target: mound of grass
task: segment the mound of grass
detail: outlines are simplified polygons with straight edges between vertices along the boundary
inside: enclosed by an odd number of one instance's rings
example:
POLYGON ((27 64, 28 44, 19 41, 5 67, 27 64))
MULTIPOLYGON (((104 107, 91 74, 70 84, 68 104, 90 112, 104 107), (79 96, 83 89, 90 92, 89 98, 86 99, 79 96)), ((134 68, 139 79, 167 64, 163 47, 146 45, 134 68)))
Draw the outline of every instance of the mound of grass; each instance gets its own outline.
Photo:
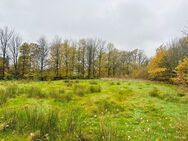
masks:
POLYGON ((42 89, 36 86, 30 86, 32 87, 28 87, 25 89, 25 93, 28 98, 46 98, 47 96, 42 90, 42 89))
POLYGON ((97 93, 101 92, 101 86, 99 85, 91 85, 89 88, 91 93, 97 93))
POLYGON ((149 93, 150 96, 153 97, 160 97, 160 92, 155 86, 149 93))
POLYGON ((96 140, 101 141, 121 141, 125 140, 125 137, 120 136, 119 134, 119 130, 115 126, 108 122, 108 120, 101 119, 103 120, 100 121, 99 128, 99 129, 96 134, 96 140))
POLYGON ((115 85, 115 82, 111 82, 108 84, 112 85, 115 85))
POLYGON ((84 129, 86 125, 86 118, 85 120, 86 116, 82 113, 83 109, 82 109, 75 107, 74 108, 70 107, 69 109, 68 107, 68 114, 64 117, 65 119, 61 126, 64 127, 64 135, 68 135, 64 137, 66 138, 64 139, 71 140, 85 140, 85 135, 86 131, 84 131, 84 129))
POLYGON ((0 105, 2 105, 6 103, 9 98, 15 98, 18 94, 19 93, 18 90, 17 85, 11 85, 13 84, 9 85, 5 88, 1 88, 0 91, 0 105))
POLYGON ((110 101, 103 99, 101 100, 100 100, 95 103, 98 108, 98 113, 106 113, 110 112, 111 113, 117 113, 124 110, 124 108, 120 105, 117 103, 113 101, 110 101))
POLYGON ((155 97, 161 99, 162 100, 174 102, 178 102, 179 100, 177 96, 178 95, 176 95, 172 93, 164 93, 160 92, 157 88, 153 88, 153 90, 149 92, 149 94, 151 97, 155 97))
POLYGON ((119 92, 120 95, 127 95, 128 96, 134 94, 132 89, 128 88, 124 89, 120 89, 119 92))
POLYGON ((49 94, 51 95, 49 96, 57 101, 62 102, 70 102, 72 100, 73 96, 71 93, 63 93, 65 94, 60 93, 56 92, 58 93, 49 94))
POLYGON ((9 97, 8 95, 5 95, 7 94, 3 91, 5 90, 0 89, 0 106, 1 106, 6 103, 9 97))
POLYGON ((93 80, 89 82, 89 83, 93 85, 97 85, 99 83, 97 81, 93 80))
POLYGON ((121 83, 119 82, 117 82, 116 85, 121 85, 121 83))
POLYGON ((73 92, 77 95, 80 96, 84 96, 87 92, 88 94, 88 90, 86 85, 79 84, 77 84, 75 85, 74 86, 73 92))

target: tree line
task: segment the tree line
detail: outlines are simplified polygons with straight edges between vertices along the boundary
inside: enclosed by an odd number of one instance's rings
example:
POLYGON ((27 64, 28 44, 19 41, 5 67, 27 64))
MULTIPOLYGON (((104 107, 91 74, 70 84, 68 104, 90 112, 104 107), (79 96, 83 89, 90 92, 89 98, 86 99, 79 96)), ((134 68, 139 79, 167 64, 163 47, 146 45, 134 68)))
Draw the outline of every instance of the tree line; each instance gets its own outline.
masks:
POLYGON ((93 39, 91 38, 85 39, 81 39, 78 41, 66 40, 62 40, 60 36, 55 36, 53 40, 49 43, 45 37, 40 38, 35 42, 30 43, 26 42, 23 42, 21 36, 14 31, 7 27, 2 27, 4 28, 0 28, 0 47, 1 51, 0 64, 0 73, 1 79, 38 79, 42 80, 53 79, 74 78, 78 78, 82 79, 87 78, 91 79, 91 78, 114 77, 131 77, 142 78, 146 77, 147 67, 149 60, 143 51, 138 49, 135 49, 131 51, 120 50, 115 48, 114 44, 110 43, 98 38, 93 39))
POLYGON ((156 51, 156 55, 149 59, 142 50, 136 49, 129 51, 116 49, 114 44, 98 38, 94 38, 80 39, 79 41, 67 40, 62 40, 62 37, 57 36, 49 43, 45 37, 40 38, 35 42, 30 43, 26 42, 23 42, 21 36, 7 27, 0 28, 0 47, 1 51, 0 64, 0 79, 36 79, 45 80, 50 79, 54 80, 66 78, 77 78, 81 79, 102 78, 106 77, 109 78, 113 77, 118 78, 141 78, 160 81, 164 81, 174 83, 178 83, 188 84, 188 34, 181 38, 172 41, 166 44, 162 44, 156 51))

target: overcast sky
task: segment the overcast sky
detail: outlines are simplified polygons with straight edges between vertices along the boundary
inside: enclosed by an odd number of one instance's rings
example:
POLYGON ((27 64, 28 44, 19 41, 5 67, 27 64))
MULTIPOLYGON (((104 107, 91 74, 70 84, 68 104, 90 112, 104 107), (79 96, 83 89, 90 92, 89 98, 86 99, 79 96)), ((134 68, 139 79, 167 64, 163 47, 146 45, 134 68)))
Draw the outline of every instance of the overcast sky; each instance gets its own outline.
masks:
POLYGON ((8 26, 13 28, 22 35, 24 41, 36 41, 41 36, 45 35, 50 41, 56 35, 60 36, 64 39, 75 39, 77 40, 81 38, 92 37, 98 37, 113 43, 117 48, 127 50, 138 48, 144 50, 148 56, 152 56, 155 52, 155 50, 159 45, 175 38, 181 37, 183 35, 181 31, 188 25, 188 0, 0 0, 0 27, 4 26, 8 26))

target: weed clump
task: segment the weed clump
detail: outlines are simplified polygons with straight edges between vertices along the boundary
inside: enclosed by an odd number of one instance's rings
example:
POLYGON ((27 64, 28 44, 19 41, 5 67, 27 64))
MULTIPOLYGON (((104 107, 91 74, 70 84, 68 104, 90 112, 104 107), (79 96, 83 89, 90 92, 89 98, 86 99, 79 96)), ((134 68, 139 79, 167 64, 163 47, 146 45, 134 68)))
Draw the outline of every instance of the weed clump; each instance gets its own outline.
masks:
POLYGON ((89 82, 91 83, 89 84, 96 85, 99 83, 97 81, 93 80, 89 82))
POLYGON ((6 103, 9 98, 15 98, 18 94, 18 90, 17 85, 11 85, 13 84, 9 85, 5 88, 1 88, 0 91, 0 105, 2 105, 6 103))
POLYGON ((73 96, 72 94, 66 93, 62 94, 58 93, 54 93, 49 96, 54 99, 56 100, 54 101, 65 102, 70 102, 72 100, 73 96))
POLYGON ((61 125, 64 129, 63 128, 64 139, 69 140, 86 140, 86 131, 84 131, 84 127, 86 126, 86 117, 85 115, 80 108, 76 107, 77 108, 68 108, 68 112, 66 116, 65 115, 64 120, 61 124, 61 125))
POLYGON ((101 92, 101 86, 99 85, 91 85, 90 88, 89 88, 91 93, 97 93, 101 92))
POLYGON ((2 105, 6 103, 9 97, 8 94, 7 96, 4 89, 0 89, 0 105, 2 105))
POLYGON ((116 85, 121 85, 121 83, 119 82, 117 82, 116 85))
POLYGON ((56 109, 52 108, 50 108, 47 110, 39 106, 33 106, 29 105, 31 106, 26 106, 20 109, 15 109, 11 110, 9 109, 5 111, 4 110, 3 121, 3 127, 2 131, 6 132, 7 131, 13 131, 19 133, 31 133, 32 137, 32 140, 38 138, 44 137, 45 135, 49 135, 49 139, 51 140, 55 140, 57 133, 59 129, 58 125, 59 121, 58 113, 56 109))
POLYGON ((29 88, 25 89, 25 94, 26 94, 28 98, 46 98, 47 96, 42 90, 41 88, 34 86, 30 86, 32 87, 27 87, 29 88))
POLYGON ((156 87, 152 89, 149 93, 150 96, 153 97, 160 97, 160 92, 159 91, 156 87))
POLYGON ((101 120, 99 124, 99 125, 98 129, 99 128, 96 134, 96 140, 103 141, 114 141, 119 140, 117 141, 124 140, 125 140, 125 138, 119 135, 119 130, 113 125, 106 120, 101 120))
POLYGON ((76 95, 80 96, 84 96, 85 94, 86 92, 87 94, 87 87, 83 85, 77 84, 75 85, 74 86, 73 91, 76 95))
POLYGON ((109 113, 107 112, 116 113, 124 110, 124 108, 120 105, 113 101, 109 101, 102 99, 104 100, 100 100, 95 103, 97 106, 99 110, 98 112, 101 113, 109 113))
POLYGON ((174 102, 178 101, 178 98, 173 94, 166 93, 164 94, 163 94, 159 97, 162 99, 168 101, 174 102))
POLYGON ((149 92, 149 95, 152 97, 154 97, 158 98, 162 100, 168 101, 175 102, 179 101, 178 97, 174 94, 172 93, 173 94, 166 93, 162 93, 156 88, 153 89, 153 90, 149 92))
POLYGON ((110 82, 110 85, 115 85, 115 82, 110 82))
POLYGON ((133 90, 128 88, 126 89, 120 89, 119 92, 120 95, 128 95, 133 94, 133 90))

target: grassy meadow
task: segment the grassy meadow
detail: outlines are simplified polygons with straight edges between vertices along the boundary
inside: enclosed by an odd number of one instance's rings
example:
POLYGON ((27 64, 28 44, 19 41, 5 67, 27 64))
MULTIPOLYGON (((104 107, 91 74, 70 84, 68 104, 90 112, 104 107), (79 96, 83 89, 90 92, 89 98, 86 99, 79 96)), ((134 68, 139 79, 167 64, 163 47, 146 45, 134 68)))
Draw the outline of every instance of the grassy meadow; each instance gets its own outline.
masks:
POLYGON ((48 81, 28 81, 0 81, 0 141, 44 141, 48 140, 53 141, 126 141, 188 141, 188 91, 185 87, 155 82, 136 80, 70 80, 48 81))

